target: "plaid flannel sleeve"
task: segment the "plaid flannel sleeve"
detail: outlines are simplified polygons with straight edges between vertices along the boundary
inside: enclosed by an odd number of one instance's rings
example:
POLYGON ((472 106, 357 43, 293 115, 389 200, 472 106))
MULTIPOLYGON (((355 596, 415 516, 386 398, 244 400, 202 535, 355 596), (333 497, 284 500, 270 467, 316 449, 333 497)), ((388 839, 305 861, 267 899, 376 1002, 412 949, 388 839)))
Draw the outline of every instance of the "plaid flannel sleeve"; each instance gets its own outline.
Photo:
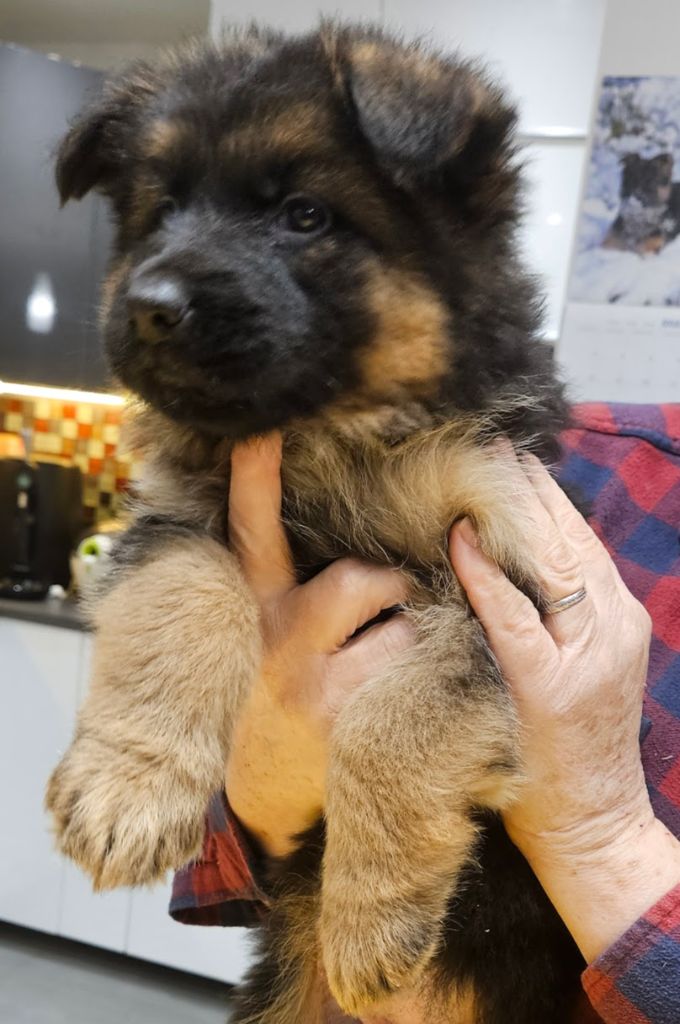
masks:
POLYGON ((582 975, 583 985, 593 1007, 606 1024, 677 1024, 680 1020, 680 886, 677 886, 642 917, 597 960, 582 975))
POLYGON ((259 924, 269 905, 268 898, 255 879, 263 874, 261 856, 240 826, 228 803, 226 796, 223 792, 214 795, 207 813, 206 830, 201 859, 175 873, 169 912, 176 921, 187 924, 231 926, 253 926, 259 924))

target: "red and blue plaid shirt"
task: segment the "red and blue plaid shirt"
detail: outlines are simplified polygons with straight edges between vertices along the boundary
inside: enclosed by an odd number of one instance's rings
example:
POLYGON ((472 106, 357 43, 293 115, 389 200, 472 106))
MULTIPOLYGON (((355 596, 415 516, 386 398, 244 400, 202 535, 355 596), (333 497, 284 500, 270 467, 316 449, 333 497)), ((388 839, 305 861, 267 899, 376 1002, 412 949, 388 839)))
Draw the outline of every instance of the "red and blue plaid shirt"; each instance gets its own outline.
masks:
MULTIPOLYGON (((628 588, 646 606, 654 623, 645 711, 646 726, 641 755, 655 813, 680 838, 680 405, 640 406, 592 404, 575 407, 572 427, 563 433, 564 456, 560 480, 580 490, 592 508, 590 522, 608 547, 628 588)), ((678 1024, 680 1020, 680 885, 652 908, 583 973, 583 986, 595 1010, 606 1024, 678 1024)), ((175 919, 186 923, 231 925, 256 924, 267 911, 267 897, 257 886, 257 858, 221 793, 211 805, 202 860, 176 874, 170 912, 175 919)))

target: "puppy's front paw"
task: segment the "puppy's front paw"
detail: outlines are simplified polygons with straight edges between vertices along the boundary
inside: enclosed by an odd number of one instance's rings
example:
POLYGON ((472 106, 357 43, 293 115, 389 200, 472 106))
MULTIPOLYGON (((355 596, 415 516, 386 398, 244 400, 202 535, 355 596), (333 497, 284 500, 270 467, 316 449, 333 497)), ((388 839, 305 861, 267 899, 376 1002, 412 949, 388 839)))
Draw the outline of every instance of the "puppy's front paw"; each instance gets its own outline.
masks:
POLYGON ((398 990, 412 984, 428 965, 438 946, 439 923, 438 916, 429 914, 420 906, 397 901, 379 905, 367 891, 365 900, 337 901, 324 899, 320 927, 320 939, 324 965, 331 993, 343 1011, 353 1017, 360 1017, 361 1013, 381 1002, 398 990))
POLYGON ((154 757, 131 748, 122 749, 92 735, 86 734, 77 738, 50 778, 46 796, 46 807, 53 817, 58 847, 92 877, 95 889, 100 890, 121 886, 145 884, 162 878, 169 869, 180 867, 199 854, 203 837, 205 805, 204 796, 170 757, 154 757))

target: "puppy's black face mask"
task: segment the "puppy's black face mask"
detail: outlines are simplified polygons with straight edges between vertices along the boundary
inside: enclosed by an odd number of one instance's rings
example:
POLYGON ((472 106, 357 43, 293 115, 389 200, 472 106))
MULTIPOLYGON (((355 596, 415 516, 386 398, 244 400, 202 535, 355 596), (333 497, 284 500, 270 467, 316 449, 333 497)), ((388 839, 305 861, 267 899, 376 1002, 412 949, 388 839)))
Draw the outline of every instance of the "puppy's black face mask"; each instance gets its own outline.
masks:
POLYGON ((170 155, 167 167, 146 159, 143 201, 146 205, 134 225, 128 224, 123 248, 125 269, 115 285, 104 318, 105 343, 112 369, 128 387, 174 418, 233 437, 260 432, 314 412, 358 386, 357 356, 378 328, 378 313, 371 310, 370 264, 376 272, 381 261, 372 253, 372 241, 351 225, 334 180, 338 171, 324 166, 323 156, 285 165, 279 152, 266 161, 257 151, 238 153, 231 151, 232 132, 215 139, 200 121, 185 126, 171 115, 168 123, 178 130, 174 146, 186 146, 182 179, 176 155, 170 155))
POLYGON ((144 66, 108 86, 101 101, 75 124, 60 151, 56 176, 63 201, 96 187, 110 198, 118 227, 116 249, 104 290, 102 319, 105 344, 112 370, 125 385, 174 419, 224 436, 245 437, 333 407, 363 410, 415 401, 436 401, 458 355, 452 318, 475 298, 477 268, 489 279, 491 254, 509 256, 508 239, 516 208, 516 179, 506 140, 514 118, 494 89, 468 67, 400 47, 375 32, 330 30, 292 41, 252 34, 222 49, 197 51, 157 69, 144 66))

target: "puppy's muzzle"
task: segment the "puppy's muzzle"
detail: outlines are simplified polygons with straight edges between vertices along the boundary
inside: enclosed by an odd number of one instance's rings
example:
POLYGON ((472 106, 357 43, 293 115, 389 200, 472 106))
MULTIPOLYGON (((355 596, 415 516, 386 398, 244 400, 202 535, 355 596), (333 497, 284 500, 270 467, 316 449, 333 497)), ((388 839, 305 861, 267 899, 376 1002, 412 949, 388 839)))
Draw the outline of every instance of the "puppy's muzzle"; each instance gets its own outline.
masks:
POLYGON ((171 340, 188 316, 189 310, 189 300, 185 289, 180 281, 173 277, 163 274, 150 274, 149 272, 135 275, 130 283, 127 298, 127 305, 130 326, 139 341, 150 345, 171 340))

